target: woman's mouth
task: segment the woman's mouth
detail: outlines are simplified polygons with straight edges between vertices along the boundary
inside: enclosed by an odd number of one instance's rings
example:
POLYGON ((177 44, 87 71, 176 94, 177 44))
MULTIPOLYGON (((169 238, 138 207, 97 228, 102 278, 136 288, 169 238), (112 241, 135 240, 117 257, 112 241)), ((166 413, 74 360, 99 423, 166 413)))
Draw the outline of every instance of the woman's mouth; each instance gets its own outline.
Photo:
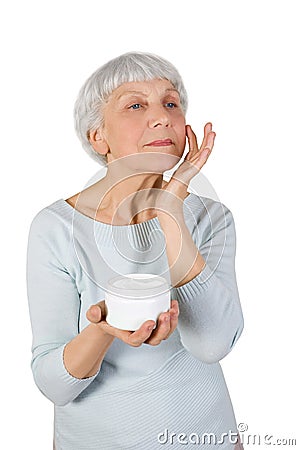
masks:
POLYGON ((157 147, 164 146, 168 146, 173 145, 173 143, 171 139, 166 139, 162 140, 157 140, 150 143, 146 144, 146 146, 159 146, 157 147))

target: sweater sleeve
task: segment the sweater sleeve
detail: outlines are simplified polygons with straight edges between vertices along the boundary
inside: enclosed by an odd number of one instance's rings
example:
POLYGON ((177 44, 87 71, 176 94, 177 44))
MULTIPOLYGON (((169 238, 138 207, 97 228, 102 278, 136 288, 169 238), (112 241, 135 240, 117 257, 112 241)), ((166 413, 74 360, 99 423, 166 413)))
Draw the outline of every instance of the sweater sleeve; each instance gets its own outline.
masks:
POLYGON ((51 211, 44 209, 35 216, 30 226, 27 250, 27 265, 26 269, 27 291, 33 338, 32 349, 32 361, 31 365, 35 383, 43 394, 56 405, 64 405, 75 399, 93 380, 97 374, 92 377, 84 379, 78 379, 70 375, 64 366, 63 355, 65 345, 78 334, 78 326, 80 306, 80 297, 74 280, 62 262, 70 250, 70 235, 64 226, 51 211))
POLYGON ((186 221, 194 241, 206 263, 205 267, 200 274, 187 283, 174 289, 174 294, 178 301, 180 311, 178 327, 183 345, 194 356, 206 363, 215 363, 225 357, 231 350, 242 333, 244 324, 237 284, 235 270, 236 237, 234 219, 229 209, 221 203, 208 199, 207 204, 205 208, 199 206, 200 213, 194 214, 194 223, 196 217, 196 225, 191 226, 190 212, 186 221))

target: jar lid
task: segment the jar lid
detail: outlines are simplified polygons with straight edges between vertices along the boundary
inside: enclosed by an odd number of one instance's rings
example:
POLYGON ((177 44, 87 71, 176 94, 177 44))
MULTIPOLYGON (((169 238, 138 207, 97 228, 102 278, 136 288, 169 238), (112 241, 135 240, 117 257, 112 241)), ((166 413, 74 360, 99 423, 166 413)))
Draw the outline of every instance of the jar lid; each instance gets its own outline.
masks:
POLYGON ((124 297, 134 297, 131 299, 145 297, 150 297, 154 295, 162 294, 169 291, 170 287, 166 279, 160 276, 152 274, 142 274, 132 273, 134 274, 120 275, 111 279, 107 283, 107 291, 113 294, 124 297))

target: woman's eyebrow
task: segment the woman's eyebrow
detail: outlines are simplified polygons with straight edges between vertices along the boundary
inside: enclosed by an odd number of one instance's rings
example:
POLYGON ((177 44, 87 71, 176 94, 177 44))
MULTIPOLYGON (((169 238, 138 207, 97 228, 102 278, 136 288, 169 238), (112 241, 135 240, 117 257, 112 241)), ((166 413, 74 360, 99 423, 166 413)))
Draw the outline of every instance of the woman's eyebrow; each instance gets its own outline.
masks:
POLYGON ((176 92, 179 96, 179 91, 177 89, 173 88, 170 88, 166 89, 166 92, 176 92))
MULTIPOLYGON (((129 90, 123 92, 116 97, 116 100, 120 100, 123 97, 134 94, 135 95, 142 95, 147 96, 147 93, 141 91, 129 90)), ((179 93, 177 89, 173 88, 169 88, 165 90, 164 93, 175 92, 179 95, 179 93)))

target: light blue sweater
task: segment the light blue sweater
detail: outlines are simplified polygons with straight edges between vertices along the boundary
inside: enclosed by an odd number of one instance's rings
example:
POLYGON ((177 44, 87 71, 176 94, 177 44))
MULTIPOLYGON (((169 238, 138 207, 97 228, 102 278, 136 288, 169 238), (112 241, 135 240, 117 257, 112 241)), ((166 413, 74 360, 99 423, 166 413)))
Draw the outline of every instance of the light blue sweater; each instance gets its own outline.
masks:
POLYGON ((230 399, 219 361, 231 351, 243 329, 243 320, 235 274, 235 257, 236 245, 234 219, 229 209, 220 202, 190 193, 184 202, 184 218, 193 239, 206 263, 204 270, 195 278, 181 287, 171 289, 171 298, 179 301, 180 316, 178 326, 172 335, 158 346, 143 345, 139 347, 132 347, 115 338, 106 354, 100 369, 95 376, 85 379, 77 379, 66 371, 63 360, 64 346, 89 324, 85 315, 89 306, 103 299, 107 280, 121 273, 151 273, 163 276, 170 281, 164 236, 157 217, 139 224, 115 226, 96 221, 77 211, 62 198, 39 211, 32 221, 29 233, 27 257, 27 288, 33 336, 32 370, 36 384, 43 394, 54 403, 55 413, 54 439, 57 450, 118 450, 131 449, 142 450, 195 448, 195 442, 202 449, 232 449, 236 424, 230 399), (208 445, 209 439, 220 443, 208 445))

